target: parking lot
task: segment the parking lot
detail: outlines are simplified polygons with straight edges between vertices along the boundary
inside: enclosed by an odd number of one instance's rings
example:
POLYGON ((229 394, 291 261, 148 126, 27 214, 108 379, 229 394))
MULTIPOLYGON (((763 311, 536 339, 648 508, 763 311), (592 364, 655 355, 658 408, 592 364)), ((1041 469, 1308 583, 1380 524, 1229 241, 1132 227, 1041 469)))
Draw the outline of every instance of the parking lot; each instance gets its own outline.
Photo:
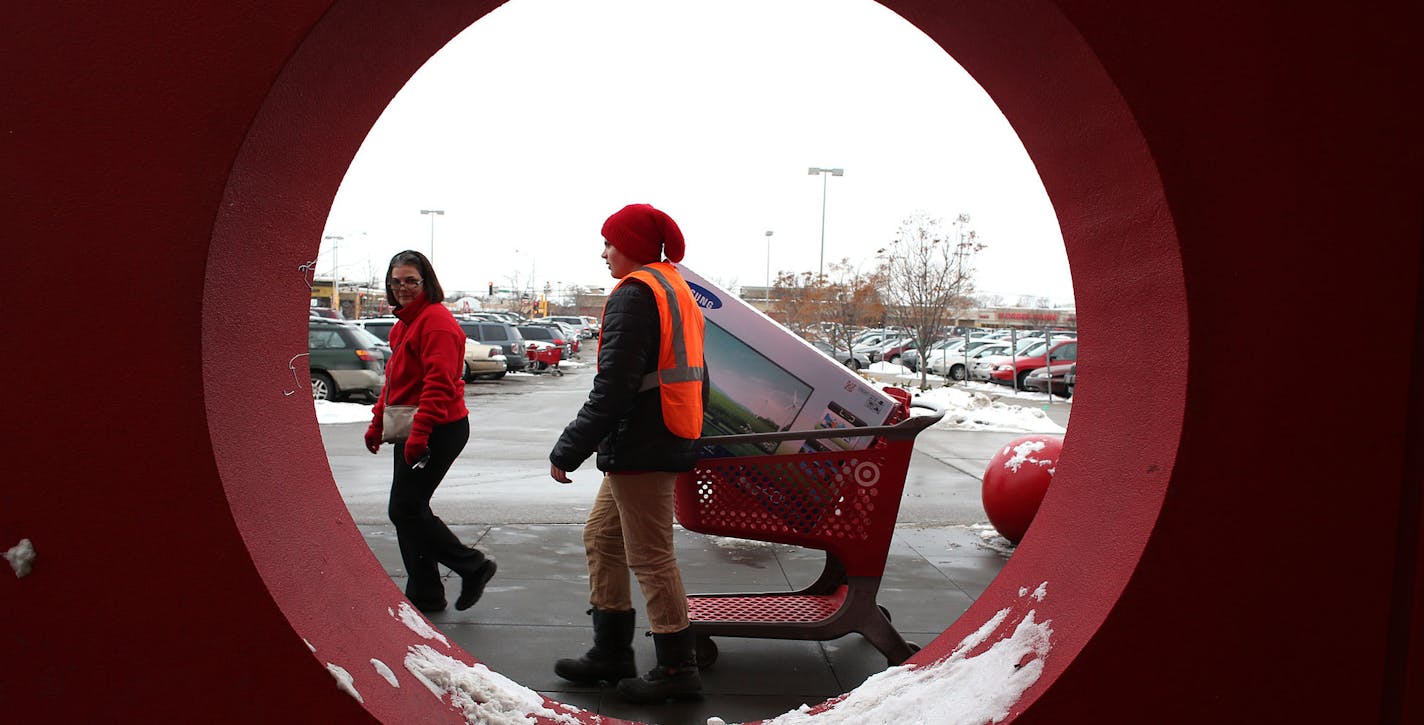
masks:
MULTIPOLYGON (((471 424, 471 440, 436 494, 433 504, 438 514, 451 524, 543 523, 582 523, 601 477, 590 461, 570 475, 575 483, 563 486, 549 479, 547 455, 555 440, 586 398, 595 368, 589 363, 564 363, 565 375, 511 374, 498 381, 476 381, 465 386, 471 424)), ((918 437, 906 482, 899 521, 906 524, 967 525, 986 522, 980 499, 980 479, 991 456, 1004 444, 1025 433, 1017 431, 972 431, 931 428, 918 437)), ((359 523, 384 523, 391 468, 389 448, 374 457, 362 447, 363 422, 322 425, 322 435, 333 476, 354 519, 359 523)), ((1005 388, 1000 402, 1045 410, 1050 419, 1066 428, 1072 403, 1045 404, 1044 397, 1015 397, 1005 388)))

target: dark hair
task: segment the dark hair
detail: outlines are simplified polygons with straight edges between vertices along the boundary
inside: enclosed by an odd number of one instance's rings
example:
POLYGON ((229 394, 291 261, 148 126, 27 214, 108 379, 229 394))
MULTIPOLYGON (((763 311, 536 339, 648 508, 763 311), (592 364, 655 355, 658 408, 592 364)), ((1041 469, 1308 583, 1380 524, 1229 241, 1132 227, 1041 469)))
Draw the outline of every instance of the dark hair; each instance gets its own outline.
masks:
POLYGON ((438 304, 443 303, 444 293, 430 261, 420 252, 413 250, 406 250, 396 254, 391 258, 385 277, 386 294, 388 302, 392 307, 398 306, 391 284, 391 272, 395 266, 403 265, 416 267, 420 272, 426 297, 432 303, 438 304))

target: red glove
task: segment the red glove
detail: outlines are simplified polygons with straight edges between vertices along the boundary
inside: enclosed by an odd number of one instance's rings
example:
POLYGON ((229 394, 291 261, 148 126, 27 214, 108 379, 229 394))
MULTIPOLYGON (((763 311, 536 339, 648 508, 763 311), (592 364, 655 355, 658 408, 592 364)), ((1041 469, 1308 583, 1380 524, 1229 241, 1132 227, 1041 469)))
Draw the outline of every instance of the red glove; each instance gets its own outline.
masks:
POLYGON ((373 422, 368 428, 364 434, 365 446, 373 454, 377 454, 382 441, 383 430, 377 426, 373 422))
POLYGON ((404 459, 407 464, 413 466, 428 450, 428 434, 424 435, 412 433, 405 442, 404 447, 404 459))

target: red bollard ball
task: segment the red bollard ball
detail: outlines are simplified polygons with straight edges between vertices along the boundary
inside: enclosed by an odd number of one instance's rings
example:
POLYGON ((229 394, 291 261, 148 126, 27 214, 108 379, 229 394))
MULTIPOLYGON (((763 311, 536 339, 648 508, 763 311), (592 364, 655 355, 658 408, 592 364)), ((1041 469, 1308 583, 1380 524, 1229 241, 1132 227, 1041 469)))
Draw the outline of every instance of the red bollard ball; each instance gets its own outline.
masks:
POLYGON ((1016 545, 1024 536, 1040 505, 1054 474, 1063 443, 1062 436, 1044 435, 1032 435, 1015 439, 997 452, 991 459, 983 476, 982 501, 989 520, 1001 535, 1016 545))

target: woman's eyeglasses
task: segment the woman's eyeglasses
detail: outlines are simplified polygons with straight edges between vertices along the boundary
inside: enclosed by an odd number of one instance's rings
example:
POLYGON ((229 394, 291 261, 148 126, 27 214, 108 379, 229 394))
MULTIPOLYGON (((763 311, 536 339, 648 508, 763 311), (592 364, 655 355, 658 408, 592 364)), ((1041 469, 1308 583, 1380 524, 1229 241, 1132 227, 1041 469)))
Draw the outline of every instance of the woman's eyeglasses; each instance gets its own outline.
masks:
POLYGON ((415 278, 408 278, 403 280, 395 279, 389 280, 389 285, 393 288, 408 288, 406 289, 418 288, 423 284, 423 280, 415 278))

